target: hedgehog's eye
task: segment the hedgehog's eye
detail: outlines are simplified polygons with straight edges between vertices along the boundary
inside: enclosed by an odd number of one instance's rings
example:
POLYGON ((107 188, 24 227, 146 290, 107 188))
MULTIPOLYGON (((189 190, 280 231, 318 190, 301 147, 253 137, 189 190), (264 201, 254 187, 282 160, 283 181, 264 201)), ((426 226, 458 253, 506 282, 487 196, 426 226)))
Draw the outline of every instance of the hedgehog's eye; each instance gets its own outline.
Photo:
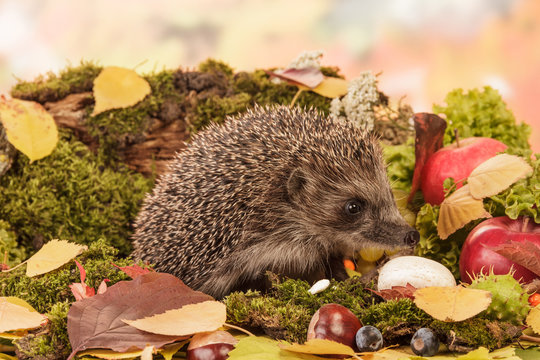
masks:
POLYGON ((356 215, 360 213, 363 209, 364 205, 363 201, 357 199, 353 199, 348 201, 347 202, 344 209, 346 214, 350 216, 356 215))

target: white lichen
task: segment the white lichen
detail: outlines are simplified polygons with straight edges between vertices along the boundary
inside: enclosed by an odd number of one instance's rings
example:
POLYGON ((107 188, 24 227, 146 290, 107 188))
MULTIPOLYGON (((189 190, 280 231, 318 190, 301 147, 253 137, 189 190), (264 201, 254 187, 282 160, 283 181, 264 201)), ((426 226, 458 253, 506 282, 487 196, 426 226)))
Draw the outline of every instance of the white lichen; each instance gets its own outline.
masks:
POLYGON ((379 100, 376 77, 369 71, 363 73, 357 78, 350 81, 347 94, 341 98, 336 98, 332 100, 330 110, 331 116, 340 121, 348 121, 358 126, 369 130, 373 129, 375 119, 374 106, 378 104, 379 100))
POLYGON ((301 69, 310 68, 315 68, 320 69, 321 65, 320 63, 320 59, 323 55, 323 51, 317 50, 313 51, 305 51, 300 54, 289 64, 287 68, 301 69))

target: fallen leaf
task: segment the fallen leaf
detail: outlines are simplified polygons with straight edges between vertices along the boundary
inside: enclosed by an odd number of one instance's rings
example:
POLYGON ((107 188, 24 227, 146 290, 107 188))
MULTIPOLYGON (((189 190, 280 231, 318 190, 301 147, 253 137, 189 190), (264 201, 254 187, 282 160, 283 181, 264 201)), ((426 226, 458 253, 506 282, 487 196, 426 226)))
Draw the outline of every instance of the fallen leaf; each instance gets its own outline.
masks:
POLYGON ((483 290, 466 288, 461 286, 454 287, 429 287, 418 289, 414 294, 415 297, 414 302, 418 307, 433 317, 438 320, 449 322, 458 322, 472 317, 487 309, 491 302, 491 292, 483 290))
POLYGON ((159 314, 171 309, 177 309, 189 304, 199 303, 204 301, 213 300, 209 295, 191 289, 179 279, 172 275, 163 273, 153 272, 140 276, 130 281, 121 281, 109 287, 105 293, 96 295, 73 303, 68 313, 67 329, 69 338, 73 351, 69 358, 71 359, 77 352, 93 348, 107 348, 121 353, 135 348, 142 349, 148 345, 159 348, 166 344, 187 338, 182 336, 170 336, 154 334, 139 330, 123 322, 121 319, 134 320, 159 314))
POLYGON ((540 305, 531 309, 527 317, 526 318, 526 323, 536 334, 540 334, 540 305))
POLYGON ((156 334, 175 336, 184 336, 191 335, 202 332, 214 331, 223 326, 226 320, 226 305, 217 301, 205 301, 200 303, 186 305, 178 309, 169 310, 163 313, 135 320, 122 320, 127 324, 141 330, 156 334))
POLYGON ((270 71, 266 71, 267 74, 284 80, 293 85, 302 85, 310 89, 317 87, 325 78, 320 69, 313 67, 299 69, 291 68, 283 70, 270 71))
MULTIPOLYGON (((363 353, 361 358, 364 360, 403 360, 408 359, 413 356, 412 352, 408 352, 400 350, 384 348, 376 352, 368 353, 363 353)), ((437 357, 431 357, 430 360, 435 358, 437 357)), ((409 351, 410 348, 405 348, 409 351)))
POLYGON ((65 264, 86 250, 87 250, 87 246, 80 245, 63 240, 52 240, 44 244, 42 248, 26 261, 27 265, 26 275, 32 277, 46 273, 56 269, 65 264))
POLYGON ((119 67, 112 66, 104 68, 94 81, 93 93, 95 100, 95 106, 92 115, 93 116, 105 111, 116 108, 124 108, 132 106, 145 98, 151 91, 150 86, 146 80, 138 75, 135 71, 119 67))
POLYGON ((76 266, 78 267, 80 273, 80 277, 81 283, 75 283, 69 285, 72 292, 75 297, 76 301, 83 300, 81 299, 91 297, 95 295, 95 289, 88 286, 85 282, 86 274, 85 270, 81 264, 75 259, 76 266))
POLYGON ((439 149, 442 147, 444 134, 447 124, 445 120, 434 114, 426 113, 416 113, 413 118, 415 131, 415 165, 410 193, 408 197, 407 202, 411 201, 413 197, 420 187, 421 183, 421 173, 424 166, 429 157, 439 149))
POLYGON ((348 93, 348 81, 344 79, 333 77, 325 77, 323 81, 319 85, 314 88, 310 89, 312 91, 322 96, 329 98, 333 98, 340 97, 348 93))
POLYGON ((132 264, 134 265, 121 267, 113 263, 114 264, 112 265, 121 270, 133 279, 140 275, 146 274, 153 271, 152 269, 148 268, 143 268, 137 264, 132 264))
POLYGON ((31 162, 42 158, 50 154, 55 148, 58 141, 58 131, 53 117, 45 110, 41 104, 35 102, 16 99, 7 100, 3 95, 0 98, 0 119, 6 131, 8 141, 16 148, 28 156, 31 162))
POLYGON ((23 331, 18 331, 20 332, 15 332, 11 333, 11 332, 0 333, 0 338, 1 338, 13 341, 13 340, 17 340, 23 338, 27 333, 23 331))
POLYGON ((376 291, 368 288, 367 290, 369 290, 374 293, 386 300, 396 300, 404 298, 414 299, 414 293, 417 289, 413 286, 407 282, 406 286, 392 286, 391 289, 387 289, 376 291))
POLYGON ((534 169, 522 158, 514 155, 504 154, 499 154, 485 161, 479 165, 472 171, 467 180, 470 187, 470 193, 474 198, 479 199, 495 195, 506 189, 515 182, 530 175, 534 169))
POLYGON ((354 350, 351 347, 331 340, 323 339, 311 339, 302 344, 287 344, 283 343, 279 345, 282 349, 293 352, 298 353, 320 355, 345 355, 354 356, 355 354, 354 350))
POLYGON ((469 189, 469 185, 467 184, 457 190, 443 201, 440 208, 437 230, 441 239, 446 239, 450 235, 471 221, 481 218, 490 218, 491 216, 484 208, 482 200, 475 199, 470 194, 469 189))
POLYGON ((469 353, 462 355, 457 358, 460 360, 489 360, 489 351, 487 348, 483 347, 479 347, 479 348, 469 352, 469 353))
POLYGON ((495 247, 487 247, 491 250, 526 268, 540 277, 540 246, 530 241, 525 241, 521 242, 517 241, 508 240, 504 243, 495 247))
POLYGON ((321 360, 319 356, 291 352, 281 349, 278 342, 269 338, 254 336, 248 336, 241 339, 235 347, 228 354, 228 360, 295 360, 299 359, 314 360, 321 360))
POLYGON ((14 356, 10 356, 6 354, 2 353, 0 353, 0 359, 5 360, 18 360, 18 358, 14 356))
POLYGON ((136 357, 140 357, 143 351, 144 350, 138 350, 123 352, 118 352, 106 349, 91 349, 78 353, 78 357, 81 358, 84 356, 90 356, 105 359, 115 360, 118 359, 132 359, 136 357))
POLYGON ((28 307, 13 303, 10 298, 0 297, 0 333, 11 331, 23 330, 36 328, 42 325, 47 320, 46 316, 42 315, 33 309, 29 309, 28 307))
POLYGON ((185 345, 190 341, 188 340, 184 340, 184 341, 177 343, 166 345, 161 349, 158 349, 158 352, 163 356, 165 360, 172 360, 174 355, 185 345))

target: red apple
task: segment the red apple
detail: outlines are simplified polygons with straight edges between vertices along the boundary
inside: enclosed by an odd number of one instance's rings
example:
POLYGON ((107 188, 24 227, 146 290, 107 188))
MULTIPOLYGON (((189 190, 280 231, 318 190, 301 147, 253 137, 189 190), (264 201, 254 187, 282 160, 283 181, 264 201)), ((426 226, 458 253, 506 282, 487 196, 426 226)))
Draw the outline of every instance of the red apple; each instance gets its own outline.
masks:
POLYGON ((471 282, 471 275, 482 273, 487 274, 492 268, 494 274, 508 274, 512 266, 515 271, 514 278, 525 283, 537 278, 535 274, 522 266, 514 263, 507 258, 489 249, 488 247, 495 247, 504 243, 508 240, 519 242, 524 242, 528 241, 540 245, 540 225, 529 219, 523 217, 513 220, 506 216, 502 216, 489 219, 482 222, 475 227, 469 234, 462 248, 459 264, 460 266, 461 280, 465 282, 471 282))
MULTIPOLYGON (((503 143, 495 139, 480 137, 472 137, 459 140, 459 146, 457 142, 442 148, 429 157, 422 170, 421 177, 421 188, 425 201, 433 205, 439 205, 444 199, 443 183, 446 178, 451 177, 458 181, 466 179, 477 166, 486 160, 505 150, 508 147, 503 143)), ((462 186, 458 183, 457 188, 462 186)))

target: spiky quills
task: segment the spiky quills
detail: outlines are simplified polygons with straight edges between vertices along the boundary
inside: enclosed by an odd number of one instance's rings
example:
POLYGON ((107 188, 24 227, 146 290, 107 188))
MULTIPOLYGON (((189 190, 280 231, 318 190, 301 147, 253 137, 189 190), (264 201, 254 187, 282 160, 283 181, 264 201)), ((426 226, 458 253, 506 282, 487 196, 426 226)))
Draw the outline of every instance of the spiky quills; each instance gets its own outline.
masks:
POLYGON ((490 319, 510 322, 514 324, 521 324, 527 315, 530 309, 528 301, 528 295, 519 282, 513 276, 513 271, 505 275, 497 275, 491 272, 487 275, 482 273, 475 276, 472 282, 469 286, 471 288, 490 291, 492 294, 492 300, 490 306, 485 312, 485 316, 490 319))
POLYGON ((168 173, 159 180, 152 194, 148 196, 136 223, 134 256, 155 263, 158 270, 175 274, 191 286, 221 297, 237 286, 259 280, 266 270, 304 278, 307 272, 314 277, 323 276, 336 254, 341 251, 350 251, 369 236, 380 242, 388 242, 406 227, 395 206, 386 175, 381 152, 374 136, 351 125, 340 123, 311 110, 284 107, 256 108, 236 118, 230 119, 222 126, 212 125, 194 138, 190 146, 171 163, 168 173), (336 213, 335 203, 351 197, 363 197, 372 206, 371 215, 359 229, 354 229, 336 213), (301 199, 292 199, 288 190, 291 174, 297 169, 302 169, 299 178, 304 189, 301 199), (392 224, 386 228, 380 226, 374 231, 370 228, 379 223, 392 224))

